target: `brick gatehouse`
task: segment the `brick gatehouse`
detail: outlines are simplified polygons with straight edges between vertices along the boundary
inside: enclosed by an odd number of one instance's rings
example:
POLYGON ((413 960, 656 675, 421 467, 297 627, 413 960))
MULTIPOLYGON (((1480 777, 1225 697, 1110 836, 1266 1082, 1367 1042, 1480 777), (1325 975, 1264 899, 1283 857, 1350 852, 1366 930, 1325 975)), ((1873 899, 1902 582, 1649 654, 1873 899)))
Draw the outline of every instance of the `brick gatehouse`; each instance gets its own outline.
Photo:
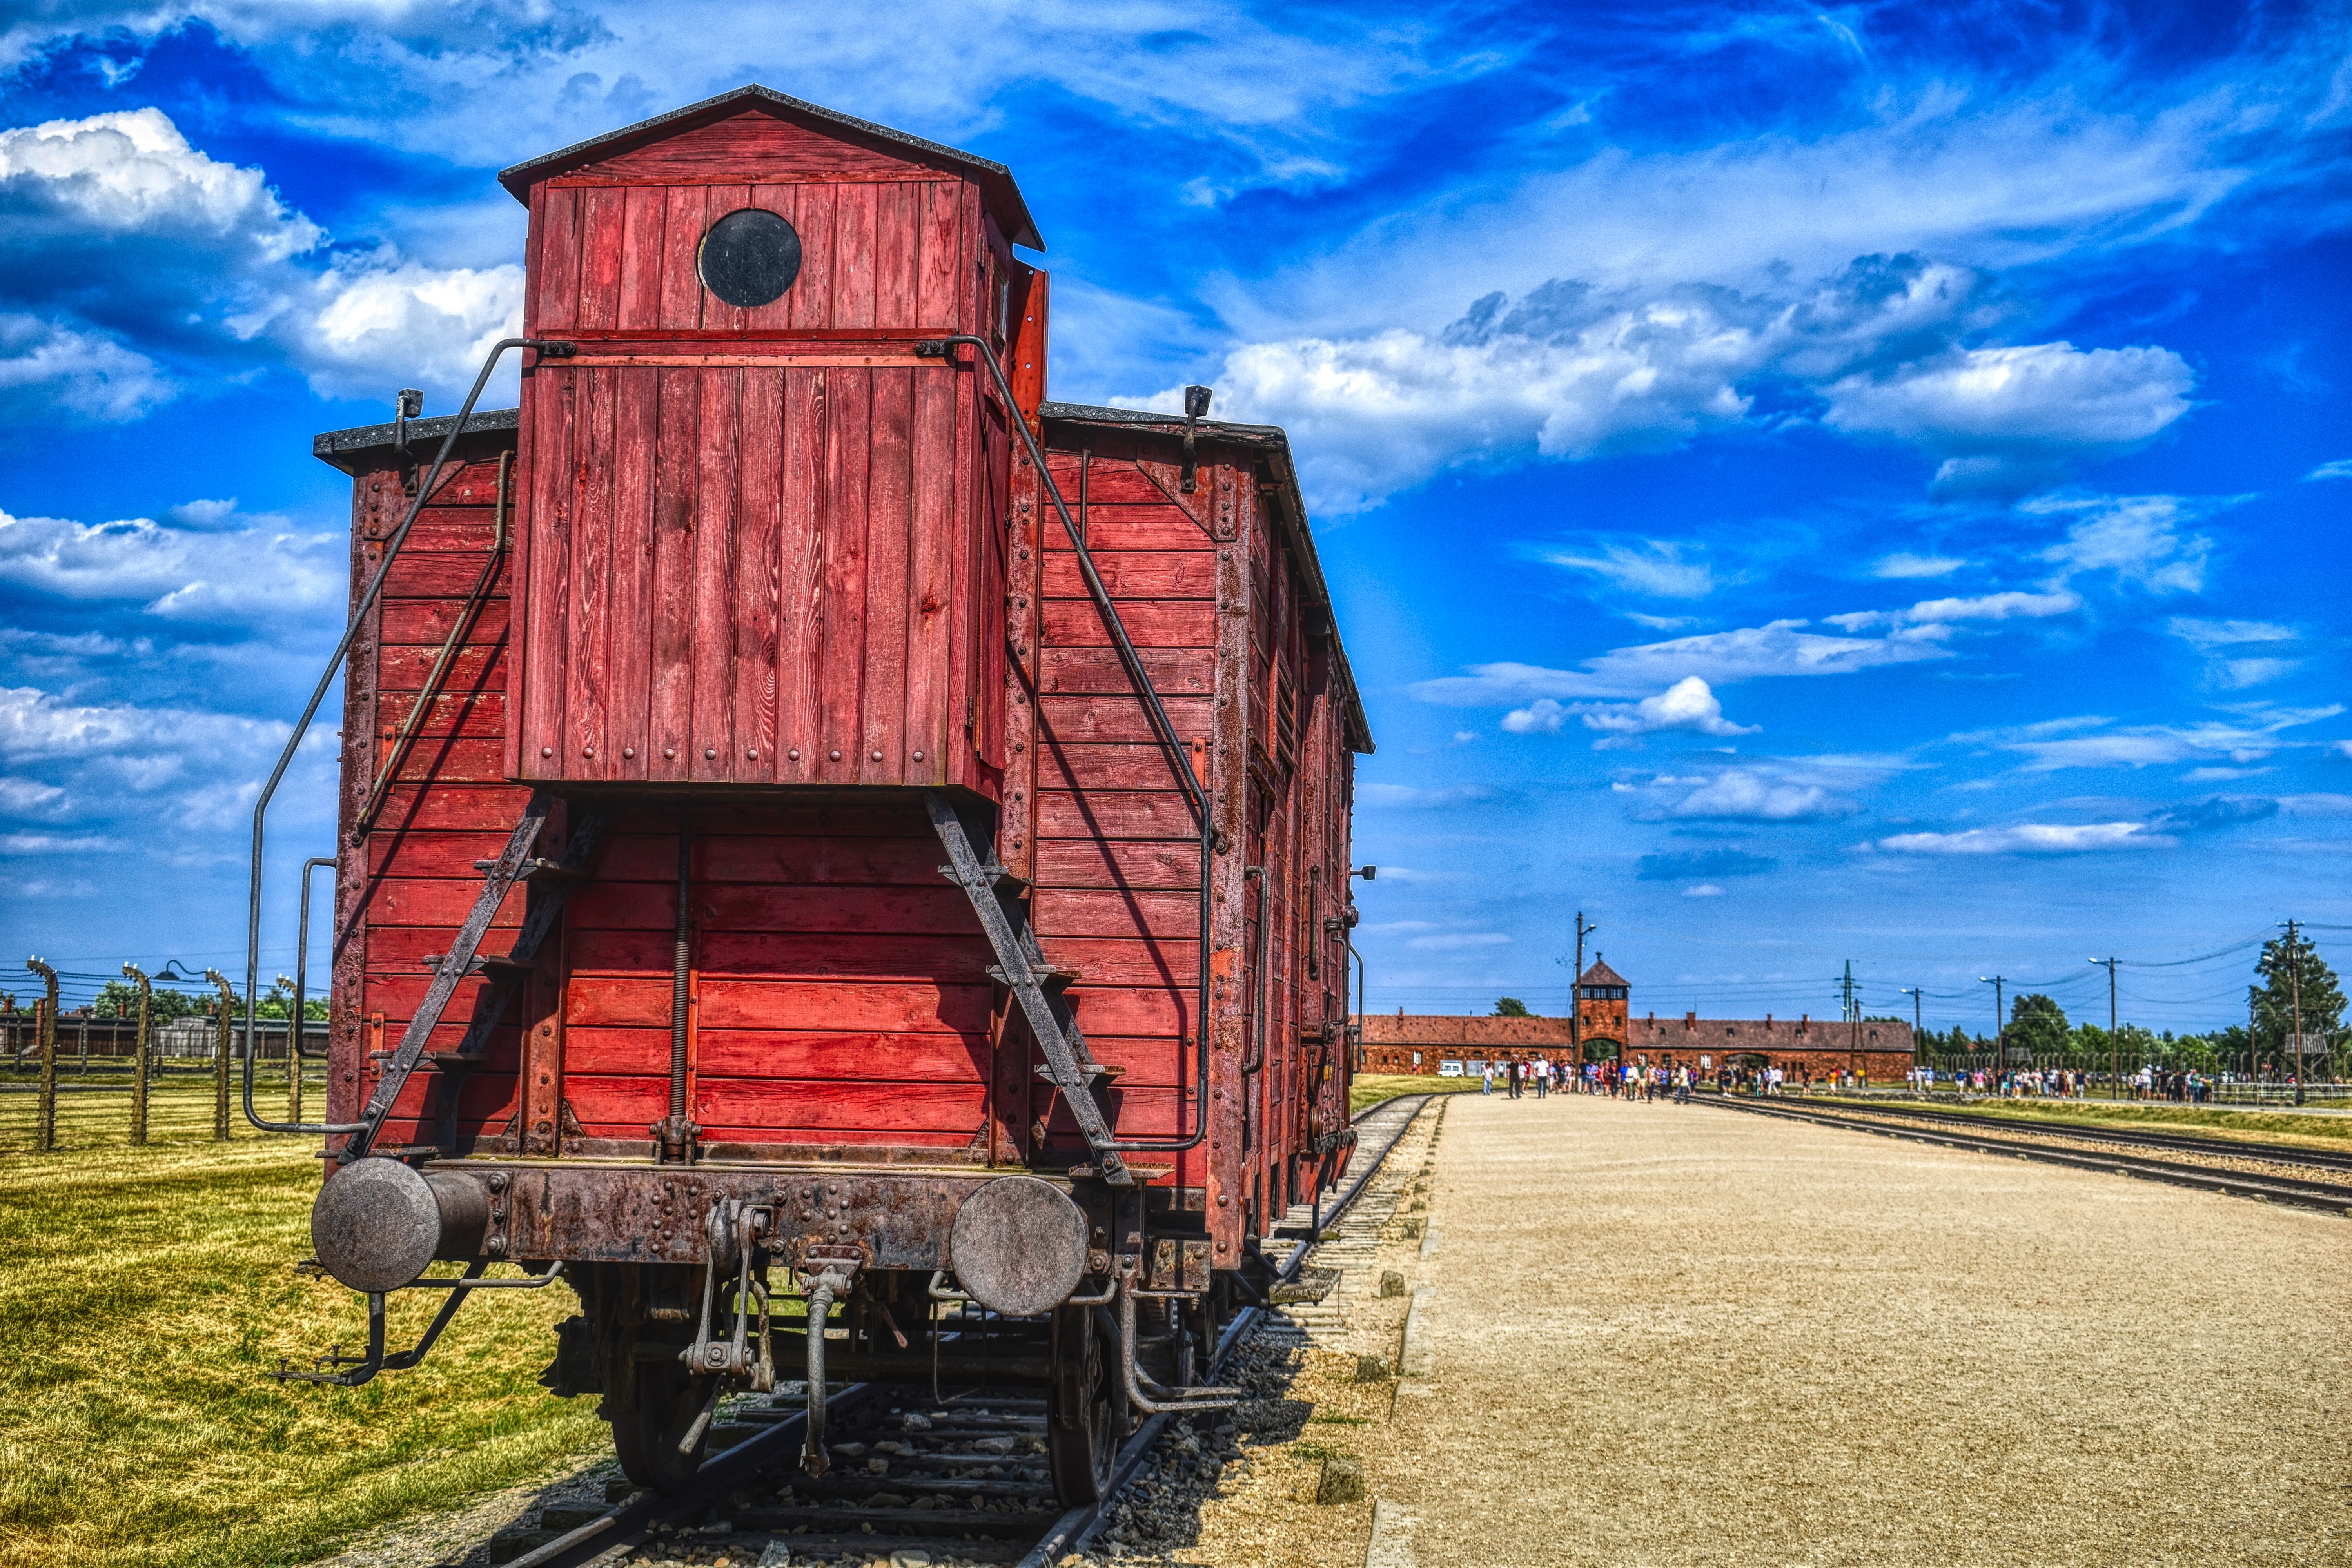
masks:
MULTIPOLYGON (((1695 1013, 1662 1019, 1654 1012, 1633 1018, 1628 981, 1598 960, 1579 979, 1576 1000, 1585 1061, 1625 1058, 1638 1065, 1691 1066, 1710 1073, 1725 1067, 1778 1067, 1792 1078, 1822 1078, 1856 1068, 1871 1081, 1900 1081, 1914 1065, 1913 1027, 1900 1021, 1795 1020, 1699 1018, 1695 1013)), ((1359 1070, 1371 1073, 1438 1074, 1445 1063, 1459 1063, 1464 1073, 1475 1076, 1485 1065, 1547 1058, 1564 1066, 1578 1060, 1574 1032, 1568 1018, 1412 1015, 1367 1016, 1359 1070)))

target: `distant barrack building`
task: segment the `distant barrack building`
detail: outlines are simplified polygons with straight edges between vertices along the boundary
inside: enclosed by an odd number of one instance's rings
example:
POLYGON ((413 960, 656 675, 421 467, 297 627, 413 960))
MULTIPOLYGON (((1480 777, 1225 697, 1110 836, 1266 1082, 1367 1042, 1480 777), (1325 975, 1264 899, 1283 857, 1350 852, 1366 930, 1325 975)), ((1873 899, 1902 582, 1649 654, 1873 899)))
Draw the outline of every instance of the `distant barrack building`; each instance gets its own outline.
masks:
POLYGON ((1797 1078, 1857 1070, 1871 1081, 1900 1081, 1915 1064, 1912 1026, 1893 1020, 1748 1019, 1701 1018, 1694 1012, 1661 1019, 1654 1012, 1633 1017, 1629 982, 1598 960, 1578 979, 1576 1018, 1394 1014, 1366 1016, 1360 1070, 1371 1073, 1438 1074, 1450 1063, 1473 1075, 1490 1065, 1545 1058, 1565 1067, 1580 1060, 1590 1061, 1628 1059, 1634 1065, 1689 1066, 1709 1073, 1724 1068, 1778 1068, 1797 1078))

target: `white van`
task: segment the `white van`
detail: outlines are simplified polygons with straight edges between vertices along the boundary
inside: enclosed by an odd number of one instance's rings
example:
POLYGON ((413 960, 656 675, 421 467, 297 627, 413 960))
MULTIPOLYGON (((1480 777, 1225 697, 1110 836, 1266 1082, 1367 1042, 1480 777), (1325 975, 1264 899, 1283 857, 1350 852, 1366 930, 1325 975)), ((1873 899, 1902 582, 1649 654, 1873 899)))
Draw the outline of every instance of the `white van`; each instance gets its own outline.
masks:
POLYGON ((1441 1060, 1438 1068, 1438 1076, 1444 1078, 1459 1078, 1465 1076, 1464 1063, 1459 1060, 1441 1060))

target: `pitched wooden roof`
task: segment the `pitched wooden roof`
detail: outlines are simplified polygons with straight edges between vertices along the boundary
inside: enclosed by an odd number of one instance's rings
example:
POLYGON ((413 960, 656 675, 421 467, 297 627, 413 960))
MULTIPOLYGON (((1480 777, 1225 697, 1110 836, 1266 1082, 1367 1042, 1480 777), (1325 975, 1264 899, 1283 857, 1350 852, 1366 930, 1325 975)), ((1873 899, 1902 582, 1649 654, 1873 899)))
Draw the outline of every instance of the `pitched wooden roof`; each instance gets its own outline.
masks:
POLYGON ((909 161, 948 168, 979 186, 1010 243, 1042 251, 1045 247, 1009 169, 999 163, 842 113, 754 83, 513 165, 499 174, 499 182, 520 201, 526 201, 529 185, 572 168, 597 162, 748 110, 772 113, 843 140, 878 145, 877 150, 909 161))
POLYGON ((1629 986, 1629 982, 1596 956, 1596 960, 1580 978, 1579 984, 1629 986))

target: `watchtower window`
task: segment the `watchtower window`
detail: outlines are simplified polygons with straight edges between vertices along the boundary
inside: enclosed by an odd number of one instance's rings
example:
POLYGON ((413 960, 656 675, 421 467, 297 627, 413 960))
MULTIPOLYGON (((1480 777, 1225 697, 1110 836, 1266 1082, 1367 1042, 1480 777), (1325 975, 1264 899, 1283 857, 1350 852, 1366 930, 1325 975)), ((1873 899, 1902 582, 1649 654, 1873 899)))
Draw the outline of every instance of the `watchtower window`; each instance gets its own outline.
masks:
POLYGON ((800 237, 787 219, 765 209, 745 208, 723 216, 705 233, 697 260, 704 286, 730 305, 749 309, 767 305, 782 296, 796 279, 803 261, 800 237))
POLYGON ((1583 999, 1598 1001, 1622 1001, 1628 998, 1629 987, 1594 984, 1580 987, 1580 993, 1583 999))

